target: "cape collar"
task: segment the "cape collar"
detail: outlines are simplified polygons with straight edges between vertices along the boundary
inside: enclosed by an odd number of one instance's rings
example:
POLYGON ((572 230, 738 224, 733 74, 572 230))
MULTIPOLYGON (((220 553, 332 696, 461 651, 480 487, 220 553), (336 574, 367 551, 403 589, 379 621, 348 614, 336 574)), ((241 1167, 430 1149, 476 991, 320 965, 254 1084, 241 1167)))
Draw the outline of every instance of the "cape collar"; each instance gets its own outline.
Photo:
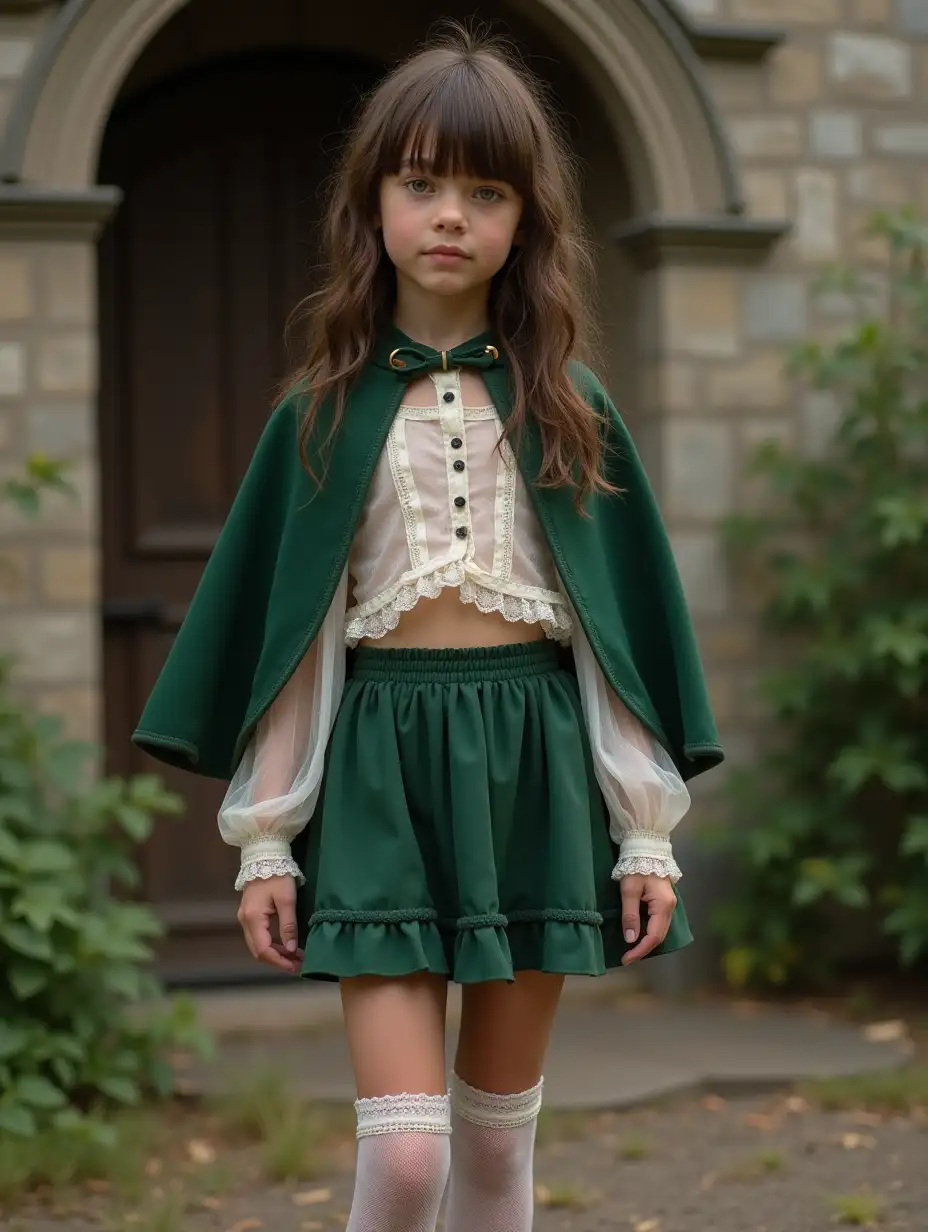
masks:
POLYGON ((447 351, 438 351, 415 341, 392 324, 380 333, 371 355, 371 361, 379 367, 393 372, 402 379, 411 380, 433 371, 467 367, 485 372, 505 369, 504 361, 493 341, 493 331, 486 331, 447 351))

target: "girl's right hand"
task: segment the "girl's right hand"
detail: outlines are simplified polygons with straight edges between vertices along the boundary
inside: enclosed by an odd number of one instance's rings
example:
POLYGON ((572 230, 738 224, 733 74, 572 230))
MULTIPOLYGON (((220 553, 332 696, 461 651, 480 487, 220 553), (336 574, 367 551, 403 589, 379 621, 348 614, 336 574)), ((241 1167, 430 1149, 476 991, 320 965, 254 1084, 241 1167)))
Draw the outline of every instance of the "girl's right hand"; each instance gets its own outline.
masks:
POLYGON ((303 954, 298 948, 295 906, 296 902, 296 884, 293 876, 277 876, 266 879, 257 879, 247 882, 244 888, 237 917, 243 929, 248 948, 255 959, 286 973, 299 974, 302 964, 303 954), (279 940, 272 939, 271 920, 276 915, 279 940))

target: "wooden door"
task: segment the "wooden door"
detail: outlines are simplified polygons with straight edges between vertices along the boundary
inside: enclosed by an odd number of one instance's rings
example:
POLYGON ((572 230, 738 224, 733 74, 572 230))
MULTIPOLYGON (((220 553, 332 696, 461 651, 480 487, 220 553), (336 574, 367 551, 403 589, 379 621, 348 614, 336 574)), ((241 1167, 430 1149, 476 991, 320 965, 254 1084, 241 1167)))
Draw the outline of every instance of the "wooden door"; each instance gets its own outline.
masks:
POLYGON ((124 189, 124 201, 100 245, 102 519, 104 546, 104 678, 109 769, 119 774, 157 770, 188 803, 185 817, 160 820, 142 855, 143 893, 170 929, 161 951, 162 971, 169 980, 206 981, 255 974, 235 919, 237 899, 232 887, 239 854, 219 839, 215 815, 225 784, 161 767, 128 740, 175 634, 267 417, 275 388, 290 367, 282 339, 287 316, 310 287, 314 230, 323 182, 355 99, 373 80, 365 68, 299 56, 264 56, 186 72, 116 112, 106 132, 99 179, 124 189))

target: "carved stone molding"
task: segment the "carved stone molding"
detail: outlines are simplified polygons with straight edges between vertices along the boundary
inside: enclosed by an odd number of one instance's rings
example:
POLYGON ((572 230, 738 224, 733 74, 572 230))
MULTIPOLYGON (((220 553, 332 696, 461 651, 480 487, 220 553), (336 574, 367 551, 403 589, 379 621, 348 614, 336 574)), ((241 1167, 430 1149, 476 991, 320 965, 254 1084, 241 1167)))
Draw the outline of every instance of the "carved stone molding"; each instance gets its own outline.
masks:
POLYGON ((640 268, 652 268, 670 261, 681 263, 733 261, 740 264, 764 260, 775 246, 790 230, 789 221, 753 220, 736 216, 726 216, 691 218, 671 218, 654 215, 632 219, 619 225, 613 232, 613 240, 627 251, 640 268))
POLYGON ((39 239, 94 238, 120 202, 122 195, 118 188, 98 186, 79 191, 65 192, 11 184, 0 184, 0 236, 4 239, 39 239))

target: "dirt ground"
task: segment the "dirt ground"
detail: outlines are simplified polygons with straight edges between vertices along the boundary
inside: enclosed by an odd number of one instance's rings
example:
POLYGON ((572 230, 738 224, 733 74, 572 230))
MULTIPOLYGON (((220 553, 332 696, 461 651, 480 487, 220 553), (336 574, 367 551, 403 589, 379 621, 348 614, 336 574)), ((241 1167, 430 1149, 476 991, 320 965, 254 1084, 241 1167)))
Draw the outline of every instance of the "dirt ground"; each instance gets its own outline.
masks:
MULTIPOLYGON (((621 1113, 555 1116, 542 1121, 536 1155, 536 1232, 618 1232, 818 1232, 838 1226, 873 1226, 893 1232, 924 1232, 928 1227, 928 1117, 921 1111, 898 1116, 857 1109, 827 1111, 811 1106, 801 1095, 784 1095, 725 1100, 711 1096, 621 1113)), ((326 1146, 326 1162, 312 1179, 280 1184, 267 1184, 268 1152, 255 1144, 218 1151, 210 1137, 175 1139, 186 1159, 169 1161, 153 1154, 146 1162, 141 1190, 134 1196, 122 1185, 99 1181, 68 1194, 45 1193, 39 1207, 32 1200, 0 1224, 6 1232, 87 1232, 100 1229, 207 1232, 334 1232, 345 1227, 352 1188, 353 1143, 345 1130, 326 1146)), ((202 1135, 211 1132, 207 1122, 186 1127, 202 1135)))

